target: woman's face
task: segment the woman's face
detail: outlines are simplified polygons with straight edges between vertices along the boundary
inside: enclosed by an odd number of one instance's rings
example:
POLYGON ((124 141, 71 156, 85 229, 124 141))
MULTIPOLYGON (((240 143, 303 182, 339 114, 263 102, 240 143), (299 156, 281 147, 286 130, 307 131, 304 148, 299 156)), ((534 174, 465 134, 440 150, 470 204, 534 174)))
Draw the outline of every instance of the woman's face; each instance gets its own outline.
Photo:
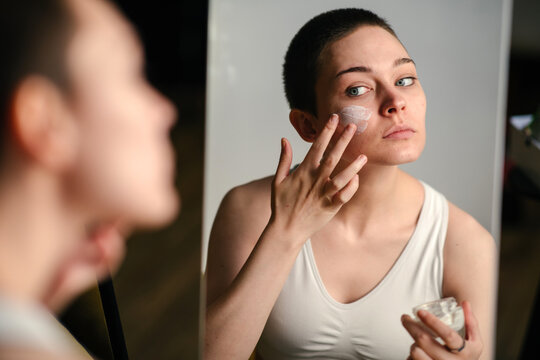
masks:
MULTIPOLYGON (((415 65, 402 45, 392 34, 377 26, 362 26, 347 36, 333 43, 321 53, 319 75, 316 85, 316 91, 318 122, 316 126, 322 127, 332 113, 339 113, 346 106, 360 106, 368 110, 361 110, 365 114, 371 112, 365 130, 355 135, 342 158, 350 162, 360 154, 366 154, 370 164, 395 165, 413 161, 418 158, 425 144, 425 121, 426 101, 424 92, 417 78, 415 65)), ((340 122, 341 129, 346 125, 340 122)))
POLYGON ((78 23, 77 31, 68 52, 68 64, 73 82, 74 112, 80 136, 77 163, 73 171, 75 177, 70 181, 86 206, 99 215, 120 216, 137 225, 160 225, 170 220, 177 213, 178 199, 174 185, 174 157, 168 134, 176 115, 173 105, 150 85, 144 77, 142 51, 137 38, 129 25, 118 12, 104 2, 73 1, 78 23))

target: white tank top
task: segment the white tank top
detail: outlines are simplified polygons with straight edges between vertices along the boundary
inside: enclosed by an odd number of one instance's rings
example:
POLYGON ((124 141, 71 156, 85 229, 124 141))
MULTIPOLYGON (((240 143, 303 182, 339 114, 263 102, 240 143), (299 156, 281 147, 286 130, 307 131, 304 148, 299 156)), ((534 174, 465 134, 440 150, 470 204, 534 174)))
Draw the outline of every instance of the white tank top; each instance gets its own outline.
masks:
POLYGON ((45 307, 39 304, 26 303, 22 303, 0 294, 0 347, 20 349, 32 349, 41 350, 53 354, 69 355, 79 359, 91 359, 90 355, 85 350, 45 307))
POLYGON ((444 196, 423 182, 424 189, 424 201, 415 230, 399 257, 384 278, 368 293, 357 301, 347 304, 339 303, 331 297, 325 288, 316 266, 310 240, 305 243, 272 310, 257 347, 258 354, 265 360, 327 359, 338 360, 360 359, 403 360, 408 356, 413 341, 400 322, 401 314, 410 313, 415 305, 442 298, 443 253, 448 221, 448 204, 444 196))

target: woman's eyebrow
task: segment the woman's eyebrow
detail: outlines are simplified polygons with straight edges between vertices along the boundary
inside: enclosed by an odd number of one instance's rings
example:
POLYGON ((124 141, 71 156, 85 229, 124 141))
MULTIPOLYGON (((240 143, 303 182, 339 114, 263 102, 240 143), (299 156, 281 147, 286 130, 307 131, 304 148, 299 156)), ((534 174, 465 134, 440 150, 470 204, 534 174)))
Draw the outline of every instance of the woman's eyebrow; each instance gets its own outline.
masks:
POLYGON ((400 65, 404 64, 411 63, 415 65, 416 65, 414 61, 410 58, 409 58, 403 57, 405 58, 400 58, 395 61, 394 63, 394 67, 400 66, 400 65))
POLYGON ((336 78, 346 73, 353 72, 372 72, 372 69, 368 67, 364 66, 355 66, 357 67, 352 67, 345 70, 343 70, 337 73, 336 78))
MULTIPOLYGON (((366 66, 356 66, 341 71, 336 74, 336 78, 346 73, 355 72, 362 72, 367 73, 372 72, 372 69, 366 66)), ((410 58, 407 58, 403 57, 405 58, 400 58, 394 61, 394 67, 409 63, 416 65, 414 61, 410 58)))

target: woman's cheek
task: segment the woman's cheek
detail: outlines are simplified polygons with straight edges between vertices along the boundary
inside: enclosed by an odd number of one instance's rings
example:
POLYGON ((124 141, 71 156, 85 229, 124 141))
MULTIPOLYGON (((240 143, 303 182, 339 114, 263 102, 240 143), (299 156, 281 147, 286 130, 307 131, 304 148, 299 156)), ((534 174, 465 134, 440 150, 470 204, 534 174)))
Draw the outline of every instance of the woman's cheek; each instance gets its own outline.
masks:
POLYGON ((351 162, 355 160, 360 154, 366 154, 370 152, 369 147, 370 149, 369 140, 371 135, 369 129, 362 132, 357 132, 353 137, 351 141, 345 151, 342 157, 345 161, 351 162))
POLYGON ((354 105, 343 107, 339 112, 340 123, 344 127, 351 123, 356 125, 357 129, 356 133, 359 134, 363 133, 367 129, 372 113, 372 111, 362 106, 354 105))

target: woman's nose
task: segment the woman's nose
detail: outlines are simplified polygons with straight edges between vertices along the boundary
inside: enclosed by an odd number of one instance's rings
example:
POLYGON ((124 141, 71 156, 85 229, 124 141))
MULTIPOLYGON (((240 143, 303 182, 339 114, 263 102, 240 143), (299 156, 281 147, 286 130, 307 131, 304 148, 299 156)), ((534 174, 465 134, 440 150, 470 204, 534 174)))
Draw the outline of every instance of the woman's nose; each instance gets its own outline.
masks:
POLYGON ((174 104, 166 97, 160 92, 157 89, 151 88, 152 94, 152 103, 155 113, 157 120, 162 124, 168 128, 173 126, 177 120, 178 115, 178 111, 174 104))
POLYGON ((381 108, 381 112, 383 116, 390 116, 395 115, 400 112, 406 110, 406 102, 404 97, 397 91, 393 89, 388 89, 384 91, 383 100, 381 108))

